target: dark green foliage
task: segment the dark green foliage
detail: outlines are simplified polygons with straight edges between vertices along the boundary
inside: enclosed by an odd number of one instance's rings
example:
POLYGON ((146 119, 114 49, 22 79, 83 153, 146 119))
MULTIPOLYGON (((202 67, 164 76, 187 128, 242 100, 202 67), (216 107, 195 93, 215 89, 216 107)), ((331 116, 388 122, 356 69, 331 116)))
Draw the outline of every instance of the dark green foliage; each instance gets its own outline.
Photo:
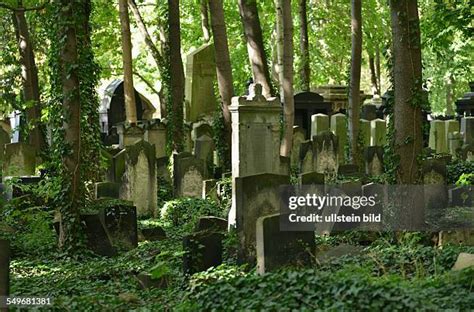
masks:
POLYGON ((186 224, 192 224, 201 216, 214 216, 221 217, 223 213, 222 209, 214 202, 207 200, 195 198, 180 198, 168 202, 164 205, 161 211, 161 220, 169 225, 178 226, 182 226, 186 224))
POLYGON ((464 174, 472 174, 474 171, 474 162, 467 161, 463 161, 459 159, 450 162, 447 166, 447 181, 448 185, 452 185, 456 184, 456 183, 463 173, 464 174))

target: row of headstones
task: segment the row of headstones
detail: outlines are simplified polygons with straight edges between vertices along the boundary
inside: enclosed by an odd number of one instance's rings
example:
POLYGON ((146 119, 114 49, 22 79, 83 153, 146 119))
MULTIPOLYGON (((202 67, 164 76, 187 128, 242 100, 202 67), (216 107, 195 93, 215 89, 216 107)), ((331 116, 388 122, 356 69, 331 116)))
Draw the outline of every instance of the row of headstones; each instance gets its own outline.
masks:
POLYGON ((434 120, 430 122, 430 126, 429 147, 437 153, 448 153, 455 157, 460 156, 463 160, 472 159, 474 150, 474 117, 468 116, 470 117, 463 117, 460 122, 457 120, 434 120))

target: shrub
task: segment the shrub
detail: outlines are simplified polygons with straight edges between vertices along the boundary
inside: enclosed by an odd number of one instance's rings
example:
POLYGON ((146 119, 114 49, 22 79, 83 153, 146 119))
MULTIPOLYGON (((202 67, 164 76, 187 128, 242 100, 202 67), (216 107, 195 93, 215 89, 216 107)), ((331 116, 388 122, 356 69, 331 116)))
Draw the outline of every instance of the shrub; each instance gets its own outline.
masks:
POLYGON ((455 184, 461 176, 461 175, 466 174, 472 174, 474 171, 474 162, 470 161, 463 161, 458 159, 453 161, 447 165, 447 172, 448 184, 451 185, 455 184))

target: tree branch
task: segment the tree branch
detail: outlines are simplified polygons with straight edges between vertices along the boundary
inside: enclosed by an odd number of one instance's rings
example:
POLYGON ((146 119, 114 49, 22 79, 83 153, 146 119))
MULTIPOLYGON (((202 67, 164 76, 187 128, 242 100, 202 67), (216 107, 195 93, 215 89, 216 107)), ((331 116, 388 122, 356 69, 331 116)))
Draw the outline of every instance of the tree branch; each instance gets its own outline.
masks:
POLYGON ((14 7, 2 2, 0 2, 0 8, 2 8, 17 12, 22 11, 24 12, 29 11, 43 10, 46 6, 48 2, 46 2, 38 6, 26 8, 21 7, 17 8, 14 7))

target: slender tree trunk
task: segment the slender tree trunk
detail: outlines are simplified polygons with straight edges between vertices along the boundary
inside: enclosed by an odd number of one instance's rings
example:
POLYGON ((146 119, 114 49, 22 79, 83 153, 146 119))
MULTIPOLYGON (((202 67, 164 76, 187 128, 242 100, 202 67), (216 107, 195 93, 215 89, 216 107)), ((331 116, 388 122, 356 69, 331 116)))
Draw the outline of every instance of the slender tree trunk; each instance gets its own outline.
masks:
POLYGON ((18 44, 20 55, 20 62, 22 70, 22 80, 24 101, 29 103, 26 112, 26 119, 31 128, 28 140, 30 145, 39 151, 46 146, 46 142, 40 126, 41 110, 40 96, 38 80, 38 75, 33 47, 29 32, 28 25, 25 16, 25 11, 21 9, 23 5, 22 1, 18 2, 20 9, 16 9, 13 14, 13 20, 16 31, 18 44))
POLYGON ((420 181, 419 165, 417 159, 422 150, 422 115, 420 101, 422 97, 422 78, 420 32, 417 4, 417 0, 390 0, 393 46, 394 94, 394 108, 395 152, 400 158, 397 174, 397 182, 401 184, 415 184, 420 181))
POLYGON ((300 76, 301 82, 301 87, 302 91, 310 91, 310 65, 309 42, 308 34, 307 11, 307 0, 299 0, 299 10, 300 32, 300 40, 301 62, 300 76))
POLYGON ((293 26, 290 0, 275 0, 277 15, 278 52, 280 68, 279 78, 280 82, 280 96, 284 106, 284 131, 280 151, 281 156, 289 157, 291 152, 292 145, 294 118, 293 80, 293 26))
POLYGON ((379 89, 379 93, 381 96, 382 92, 381 75, 381 71, 380 52, 380 48, 377 44, 376 46, 375 53, 375 64, 376 70, 377 84, 379 89))
POLYGON ((455 93, 455 82, 454 77, 451 73, 447 78, 446 85, 446 115, 449 116, 453 116, 454 114, 453 105, 455 93))
POLYGON ((273 90, 271 82, 268 64, 263 42, 263 38, 256 0, 239 0, 239 10, 244 29, 245 36, 247 43, 247 48, 250 61, 252 68, 253 79, 255 83, 261 83, 263 90, 263 94, 266 98, 272 96, 273 90))
POLYGON ((209 16, 208 1, 209 0, 201 0, 200 3, 201 23, 202 30, 203 32, 203 37, 205 43, 209 42, 210 38, 209 16))
POLYGON ((170 65, 170 86, 172 110, 171 114, 173 145, 173 149, 178 152, 182 151, 184 147, 183 116, 184 88, 184 72, 181 54, 181 40, 179 0, 168 0, 169 10, 168 23, 169 31, 170 65))
POLYGON ((378 83, 375 61, 375 58, 373 54, 369 54, 369 64, 371 80, 372 90, 373 95, 380 95, 380 91, 378 83))
MULTIPOLYGON (((211 18, 211 25, 214 41, 218 85, 222 103, 222 110, 225 124, 226 134, 225 132, 226 141, 229 147, 229 152, 230 152, 231 142, 231 118, 229 108, 233 94, 233 81, 227 36, 224 14, 223 4, 223 0, 209 0, 209 6, 211 18)), ((226 157, 226 158, 230 159, 230 153, 226 157)), ((223 163, 228 163, 226 159, 223 163)))
POLYGON ((78 40, 76 36, 76 26, 74 15, 74 4, 67 0, 59 0, 60 7, 58 19, 62 21, 62 29, 59 38, 60 42, 64 42, 60 52, 60 64, 62 81, 63 107, 66 116, 63 125, 65 139, 71 151, 63 157, 64 166, 67 172, 65 176, 69 178, 68 193, 68 200, 67 211, 61 211, 61 216, 59 242, 59 247, 65 247, 70 244, 74 244, 80 228, 79 206, 80 196, 80 158, 81 142, 80 138, 81 130, 80 125, 81 111, 80 86, 77 66, 79 62, 78 51, 78 40))
POLYGON ((351 61, 350 81, 349 92, 349 128, 351 144, 351 158, 354 164, 361 165, 361 155, 358 142, 360 117, 360 88, 361 66, 362 42, 362 31, 361 0, 351 0, 351 25, 352 31, 351 40, 352 44, 351 61))
POLYGON ((133 125, 137 123, 137 116, 136 107, 135 92, 133 84, 133 69, 132 48, 129 17, 127 0, 119 0, 119 11, 121 27, 122 37, 122 55, 124 75, 124 92, 126 113, 127 121, 133 125))

